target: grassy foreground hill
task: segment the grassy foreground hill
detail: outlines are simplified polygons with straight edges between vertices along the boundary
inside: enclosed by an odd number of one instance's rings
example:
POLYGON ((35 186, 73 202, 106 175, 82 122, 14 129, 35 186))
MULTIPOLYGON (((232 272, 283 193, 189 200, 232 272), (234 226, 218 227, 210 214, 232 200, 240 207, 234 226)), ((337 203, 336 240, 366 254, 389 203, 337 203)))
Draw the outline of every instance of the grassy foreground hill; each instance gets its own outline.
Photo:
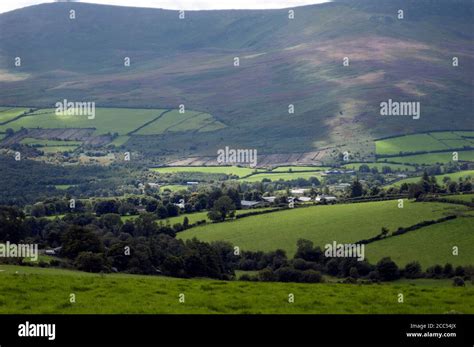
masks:
POLYGON ((259 283, 235 281, 219 281, 203 279, 186 279, 118 274, 101 275, 65 270, 0 265, 0 313, 63 313, 67 314, 90 313, 112 314, 117 313, 220 314, 247 314, 251 313, 264 314, 292 314, 325 313, 337 314, 352 313, 440 313, 456 312, 461 313, 474 313, 474 288, 469 283, 466 288, 452 287, 450 281, 432 280, 401 281, 376 285, 358 285, 355 291, 353 285, 334 283, 312 284, 282 283, 259 283), (405 303, 398 303, 398 293, 404 293, 405 303), (76 294, 76 303, 69 303, 70 294, 76 294), (179 303, 179 294, 185 294, 185 303, 179 303), (295 299, 294 303, 289 303, 288 298, 289 294, 293 294, 295 299))
MULTIPOLYGON (((242 148, 256 148, 261 153, 300 153, 341 143, 352 152, 362 151, 361 143, 371 139, 400 134, 445 129, 464 130, 470 119, 473 72, 472 23, 473 5, 469 0, 446 1, 364 0, 336 0, 328 3, 295 8, 295 19, 289 19, 288 10, 188 11, 184 19, 179 19, 179 11, 72 3, 43 4, 0 14, 0 99, 4 105, 50 107, 61 97, 73 101, 94 101, 98 107, 177 108, 181 104, 204 113, 164 134, 152 127, 138 132, 128 143, 134 149, 156 154, 171 153, 209 155, 226 145, 242 148), (421 118, 380 116, 380 101, 394 100, 421 101, 421 118), (21 67, 14 66, 14 57, 22 57, 21 67), (194 132, 195 125, 206 127, 208 131, 194 132), (453 55, 459 58, 459 66, 452 66, 453 55), (76 11, 76 18, 71 20, 68 13, 72 9, 76 11), (404 19, 397 18, 399 8, 404 10, 404 19), (287 112, 290 104, 295 106, 294 115, 287 112), (349 58, 349 66, 343 66, 344 56, 349 58), (241 60, 239 66, 233 66, 236 56, 241 60), (123 65, 126 57, 130 58, 130 66, 123 65)), ((372 151, 364 147, 362 157, 372 151)))

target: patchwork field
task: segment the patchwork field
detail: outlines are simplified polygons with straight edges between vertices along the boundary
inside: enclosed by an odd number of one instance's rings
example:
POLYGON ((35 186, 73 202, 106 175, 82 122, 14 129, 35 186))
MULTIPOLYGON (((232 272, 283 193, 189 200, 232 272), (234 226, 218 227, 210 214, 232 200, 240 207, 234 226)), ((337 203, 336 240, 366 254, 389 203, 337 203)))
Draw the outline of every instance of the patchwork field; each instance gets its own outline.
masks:
POLYGON ((444 198, 455 201, 472 202, 474 201, 474 194, 464 194, 462 195, 456 195, 448 196, 444 196, 444 198))
POLYGON ((0 124, 9 121, 22 114, 29 111, 30 110, 29 108, 15 107, 0 107, 0 124))
POLYGON ((413 166, 401 164, 386 163, 382 163, 378 162, 379 163, 354 163, 343 165, 343 168, 358 171, 361 165, 366 165, 370 168, 377 168, 378 171, 381 172, 383 168, 387 166, 391 168, 392 171, 414 171, 415 167, 413 166))
POLYGON ((179 113, 177 109, 171 111, 167 111, 163 113, 155 120, 146 126, 138 130, 135 134, 140 135, 148 135, 161 134, 167 132, 182 132, 193 131, 204 132, 217 130, 225 127, 225 125, 215 119, 209 114, 201 112, 191 111, 187 111, 184 113, 179 113))
MULTIPOLYGON (((157 109, 102 108, 95 108, 95 119, 88 119, 88 115, 55 115, 55 109, 50 109, 40 109, 10 122, 4 123, 0 126, 0 131, 4 131, 9 128, 17 131, 23 127, 29 129, 39 128, 44 129, 67 128, 95 128, 95 135, 101 135, 111 133, 117 133, 122 136, 133 133, 144 135, 161 134, 166 132, 207 131, 211 131, 226 127, 216 120, 209 114, 192 111, 188 111, 184 114, 180 114, 177 110, 157 109)), ((17 111, 5 111, 4 117, 0 111, 0 124, 2 119, 9 120, 13 119, 17 115, 23 113, 26 109, 22 108, 17 111)), ((120 136, 116 143, 118 146, 128 139, 120 136)))
MULTIPOLYGON (((474 179, 474 170, 464 170, 466 171, 462 171, 453 173, 437 175, 434 176, 436 179, 438 183, 442 183, 443 178, 445 177, 449 177, 452 181, 456 181, 456 182, 461 178, 465 179, 466 177, 470 177, 474 179)), ((403 179, 389 185, 387 186, 389 187, 394 186, 398 186, 397 187, 404 183, 415 183, 419 182, 421 178, 419 177, 411 177, 409 178, 403 179)))
POLYGON ((312 240, 315 244, 322 247, 326 244, 335 241, 341 243, 354 242, 372 237, 380 233, 381 227, 385 227, 394 232, 398 227, 407 227, 425 220, 437 219, 450 214, 460 213, 469 209, 465 206, 437 203, 418 203, 406 201, 403 209, 397 207, 397 200, 387 201, 362 203, 358 204, 343 204, 331 206, 318 206, 288 210, 262 215, 248 217, 239 220, 196 227, 177 234, 177 238, 187 239, 195 237, 204 241, 210 241, 223 240, 228 241, 244 250, 254 250, 271 251, 279 248, 285 250, 290 257, 296 252, 296 241, 301 238, 312 240))
POLYGON ((469 283, 466 288, 452 286, 450 281, 418 280, 358 286, 356 291, 353 285, 333 283, 312 284, 282 283, 261 283, 234 281, 218 281, 203 279, 181 279, 161 277, 120 274, 99 275, 65 270, 0 265, 0 313, 30 314, 75 313, 100 313, 104 314, 121 313, 226 314, 272 313, 277 314, 306 314, 329 313, 334 314, 357 313, 445 313, 449 312, 474 313, 474 288, 469 283), (404 304, 398 304, 397 297, 400 292, 404 293, 405 299, 404 304), (288 303, 288 293, 294 293, 295 303, 288 303), (76 296, 76 303, 71 304, 68 297, 73 292, 76 296), (179 303, 178 298, 179 293, 185 294, 185 303, 179 303))
POLYGON ((23 144, 37 146, 41 147, 58 146, 80 146, 82 143, 78 141, 72 141, 52 140, 48 140, 29 138, 25 138, 20 142, 23 144))

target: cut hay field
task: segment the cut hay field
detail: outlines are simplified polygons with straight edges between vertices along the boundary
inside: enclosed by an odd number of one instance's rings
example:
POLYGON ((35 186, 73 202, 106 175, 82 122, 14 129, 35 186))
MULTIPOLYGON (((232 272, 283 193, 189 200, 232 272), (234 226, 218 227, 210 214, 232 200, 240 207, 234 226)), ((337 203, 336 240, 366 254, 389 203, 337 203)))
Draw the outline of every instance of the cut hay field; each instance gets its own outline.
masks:
POLYGON ((281 211, 263 215, 253 216, 234 221, 200 226, 178 233, 178 238, 185 239, 196 237, 204 241, 210 241, 223 240, 228 241, 244 250, 260 251, 272 251, 278 249, 284 249, 291 258, 295 253, 297 240, 301 238, 312 240, 314 244, 322 247, 326 244, 335 241, 342 243, 354 242, 372 237, 380 233, 381 227, 385 227, 394 232, 398 227, 405 227, 413 225, 425 220, 434 220, 450 214, 461 213, 467 211, 468 207, 460 205, 437 203, 418 203, 406 201, 403 209, 399 208, 397 200, 349 204, 342 204, 330 206, 318 206, 281 211))
POLYGON ((181 279, 162 277, 116 274, 99 275, 67 270, 0 265, 0 314, 55 314, 107 314, 142 313, 159 314, 247 314, 251 313, 270 314, 310 314, 387 313, 391 314, 406 313, 445 313, 454 311, 460 313, 474 313, 474 288, 470 283, 465 287, 454 287, 447 281, 423 280, 401 281, 376 285, 357 285, 356 291, 353 285, 334 283, 308 284, 286 283, 261 283, 234 281, 218 281, 206 279, 181 279), (405 300, 404 304, 399 304, 397 299, 400 292, 404 294, 405 300), (76 294, 76 304, 69 303, 70 293, 76 294), (179 303, 178 297, 181 292, 185 295, 185 303, 179 303), (294 295, 295 302, 290 304, 287 299, 290 292, 294 295))
MULTIPOLYGON (((450 181, 454 181, 458 182, 460 178, 464 179, 468 177, 471 177, 471 179, 474 179, 474 170, 464 170, 466 171, 461 171, 453 173, 437 175, 434 176, 439 184, 442 183, 443 177, 448 177, 452 180, 450 181)), ((412 177, 404 179, 388 185, 387 188, 394 186, 399 187, 401 184, 406 183, 416 183, 420 181, 421 177, 412 177)))
POLYGON ((449 150, 455 148, 462 148, 465 146, 469 146, 474 147, 474 142, 472 138, 474 132, 454 132, 449 131, 445 132, 437 132, 421 134, 408 135, 375 141, 377 155, 389 155, 398 154, 401 152, 408 153, 426 151, 449 150))
POLYGON ((442 197, 444 198, 455 201, 472 202, 474 201, 474 194, 463 194, 461 195, 454 195, 446 196, 442 197))
POLYGON ((193 173, 197 172, 199 173, 216 174, 235 175, 233 176, 243 177, 248 176, 256 172, 263 171, 260 169, 256 169, 244 167, 228 166, 178 166, 174 167, 167 167, 155 168, 149 169, 162 174, 173 173, 188 172, 193 173))
MULTIPOLYGON (((401 156, 397 157, 383 158, 378 159, 377 162, 382 163, 386 161, 405 164, 418 165, 430 165, 438 163, 448 163, 453 161, 453 151, 448 151, 449 152, 430 153, 414 155, 401 156)), ((464 151, 458 151, 458 161, 474 162, 474 150, 466 150, 464 151)))

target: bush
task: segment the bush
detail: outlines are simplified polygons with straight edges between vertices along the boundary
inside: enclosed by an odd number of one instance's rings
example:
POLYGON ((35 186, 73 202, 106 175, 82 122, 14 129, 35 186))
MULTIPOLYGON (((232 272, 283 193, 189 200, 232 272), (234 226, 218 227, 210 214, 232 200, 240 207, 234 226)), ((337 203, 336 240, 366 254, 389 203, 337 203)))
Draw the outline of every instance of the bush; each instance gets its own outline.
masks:
POLYGON ((369 272, 368 277, 371 281, 379 281, 380 277, 378 272, 376 270, 374 271, 369 272))
POLYGON ((454 270, 452 264, 448 263, 444 265, 443 273, 444 277, 449 278, 453 277, 454 275, 454 270))
POLYGON ((329 260, 326 265, 326 272, 331 275, 333 276, 337 276, 339 272, 339 264, 337 260, 333 258, 334 259, 329 260))
POLYGON ((459 287, 460 286, 465 286, 465 284, 464 280, 460 277, 457 276, 453 278, 453 286, 459 287))
POLYGON ((465 275, 465 269, 461 266, 457 266, 454 272, 454 275, 457 276, 461 277, 465 275))
POLYGON ((359 273, 356 267, 351 267, 349 272, 349 276, 352 278, 356 279, 359 278, 359 273))
POLYGON ((320 272, 312 270, 305 270, 307 271, 303 271, 302 277, 302 281, 308 283, 319 283, 323 282, 323 278, 320 272))
POLYGON ((415 261, 414 261, 407 264, 406 265, 404 269, 404 276, 411 279, 418 278, 422 276, 421 266, 419 262, 415 261))
POLYGON ((427 271, 428 277, 432 278, 436 278, 438 279, 443 277, 443 268, 441 265, 437 264, 428 268, 427 271))
POLYGON ((376 266, 376 269, 379 274, 381 280, 386 281, 390 281, 398 279, 400 276, 398 267, 395 262, 392 261, 390 257, 385 257, 378 262, 376 266))
POLYGON ((273 273, 272 269, 268 268, 266 268, 258 272, 258 279, 261 281, 268 282, 275 281, 277 280, 277 276, 273 273))
POLYGON ((293 268, 288 267, 284 266, 286 267, 282 267, 275 271, 275 275, 277 276, 279 282, 302 282, 303 278, 303 274, 302 271, 293 269, 293 268))
POLYGON ((97 273, 105 270, 105 259, 103 253, 81 252, 77 257, 75 261, 75 265, 79 270, 89 272, 93 272, 97 273))

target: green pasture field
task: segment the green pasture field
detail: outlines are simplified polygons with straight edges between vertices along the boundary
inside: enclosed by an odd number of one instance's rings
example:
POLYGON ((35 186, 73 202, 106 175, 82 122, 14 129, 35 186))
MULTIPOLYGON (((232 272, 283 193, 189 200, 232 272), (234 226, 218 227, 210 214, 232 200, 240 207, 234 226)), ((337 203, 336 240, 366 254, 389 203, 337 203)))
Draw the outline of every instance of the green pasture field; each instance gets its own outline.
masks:
MULTIPOLYGON (((471 179, 474 179, 474 170, 466 170, 464 171, 459 171, 459 172, 443 174, 434 176, 439 184, 443 184, 443 178, 447 176, 452 180, 450 181, 454 181, 458 182, 460 178, 466 179, 464 178, 469 177, 471 177, 471 179)), ((403 179, 387 186, 387 188, 393 186, 398 187, 404 183, 416 183, 420 182, 421 178, 422 177, 411 177, 409 178, 403 179)))
MULTIPOLYGON (((413 155, 404 156, 385 158, 381 158, 377 160, 379 163, 383 163, 386 160, 392 162, 405 164, 418 165, 430 165, 438 163, 448 163, 453 161, 453 152, 450 151, 446 152, 432 153, 413 155)), ((463 161, 474 162, 474 150, 467 150, 465 151, 458 151, 458 161, 463 161)))
POLYGON ((166 190, 167 189, 171 191, 172 192, 177 192, 182 190, 186 190, 191 186, 183 185, 163 185, 165 186, 160 186, 160 192, 162 192, 166 190))
POLYGON ((445 150, 449 150, 449 147, 448 147, 439 141, 428 134, 416 134, 414 135, 407 135, 383 140, 379 140, 375 142, 377 155, 388 155, 397 154, 401 152, 415 152, 422 151, 445 150))
POLYGON ((55 109, 44 109, 38 110, 33 113, 0 127, 0 131, 4 131, 8 127, 18 131, 21 127, 28 128, 94 128, 97 135, 117 132, 120 135, 124 135, 132 131, 157 117, 164 110, 156 109, 135 109, 113 108, 96 108, 95 119, 88 119, 87 115, 55 115, 55 109))
POLYGON ((304 172, 282 173, 276 172, 278 173, 262 173, 254 174, 248 177, 242 178, 241 177, 240 181, 253 182, 259 182, 265 179, 269 179, 274 182, 281 180, 287 181, 290 180, 294 180, 300 178, 308 179, 311 177, 315 177, 321 180, 322 176, 322 171, 312 171, 314 172, 307 171, 304 172))
POLYGON ((459 195, 455 195, 443 196, 443 198, 455 201, 472 202, 473 202, 474 198, 474 194, 457 194, 459 195))
POLYGON ((357 171, 359 170, 360 166, 365 164, 366 165, 370 168, 377 168, 378 172, 382 172, 382 168, 386 166, 390 167, 392 171, 414 171, 417 169, 413 166, 401 164, 385 163, 376 162, 374 163, 352 163, 344 165, 342 166, 346 169, 351 169, 357 171))
POLYGON ((406 313, 474 313, 474 287, 468 283, 466 287, 454 287, 446 281, 426 280, 417 280, 368 285, 356 285, 333 283, 307 284, 228 281, 219 281, 207 279, 181 279, 153 276, 146 276, 122 274, 109 274, 101 275, 58 269, 5 265, 0 265, 0 314, 122 314, 126 313, 173 314, 322 314, 326 313, 339 314, 358 313, 362 314, 385 313, 393 314, 406 313), (402 291, 405 300, 403 304, 398 303, 398 295, 402 291), (76 302, 71 304, 69 300, 71 292, 76 295, 76 302), (185 303, 179 303, 179 293, 185 294, 185 303), (294 295, 294 303, 287 302, 289 293, 294 295))
POLYGON ((365 248, 365 257, 374 263, 384 257, 389 256, 400 266, 404 266, 411 261, 419 261, 423 268, 437 264, 443 265, 450 262, 453 266, 462 265, 474 265, 474 217, 472 214, 464 217, 459 217, 453 220, 421 228, 421 229, 411 231, 402 235, 391 237, 368 244, 365 248), (459 251, 458 255, 453 255, 453 247, 458 246, 459 251))
POLYGON ((15 107, 0 107, 0 123, 6 122, 30 110, 29 108, 15 107))
POLYGON ((167 167, 153 168, 149 170, 164 174, 170 173, 191 172, 191 173, 195 172, 213 174, 217 174, 234 175, 239 177, 243 177, 251 175, 254 173, 263 170, 245 167, 226 166, 178 166, 174 167, 167 167))
POLYGON ((465 132, 448 131, 444 132, 436 132, 421 134, 408 135, 387 139, 375 141, 377 155, 390 155, 397 154, 401 152, 417 152, 421 151, 448 150, 456 148, 462 148, 466 146, 473 146, 474 144, 472 137, 474 132, 465 132))
POLYGON ((413 202, 405 200, 405 208, 398 208, 398 200, 334 205, 291 209, 262 215, 252 216, 238 220, 196 227, 179 233, 177 237, 183 239, 189 239, 194 237, 207 242, 221 240, 228 241, 244 250, 261 251, 285 250, 288 256, 292 257, 296 251, 297 240, 302 238, 312 240, 314 244, 323 248, 327 244, 335 241, 339 243, 350 243, 373 237, 380 233, 382 226, 394 231, 399 227, 405 227, 413 225, 425 220, 434 220, 450 214, 460 213, 469 210, 467 206, 442 203, 425 203, 413 202))

